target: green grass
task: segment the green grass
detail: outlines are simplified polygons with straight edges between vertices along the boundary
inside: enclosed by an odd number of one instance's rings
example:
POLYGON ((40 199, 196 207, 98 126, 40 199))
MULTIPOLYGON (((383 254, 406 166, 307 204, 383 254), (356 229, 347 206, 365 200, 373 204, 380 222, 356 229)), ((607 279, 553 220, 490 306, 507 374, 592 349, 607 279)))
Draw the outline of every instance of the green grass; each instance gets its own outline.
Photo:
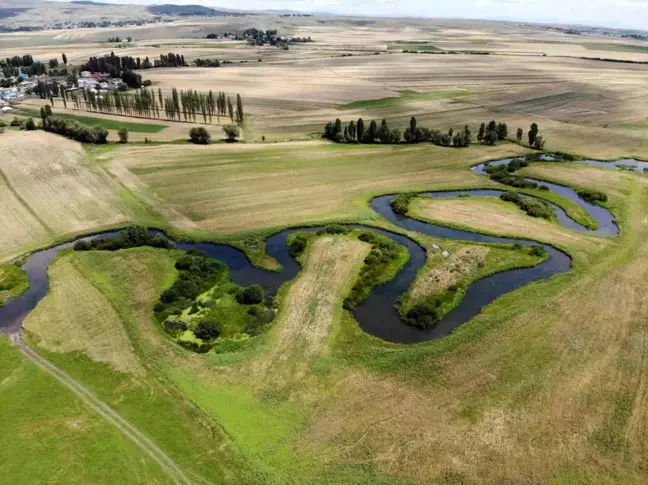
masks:
MULTIPOLYGON (((156 360, 142 353, 142 332, 146 330, 155 334, 163 333, 152 321, 151 300, 138 301, 132 297, 138 291, 151 291, 150 283, 155 285, 151 294, 153 298, 172 283, 177 274, 173 265, 180 252, 138 248, 114 253, 93 251, 74 254, 75 263, 85 276, 112 304, 123 321, 114 323, 124 326, 146 370, 144 376, 134 376, 113 371, 108 365, 93 361, 82 353, 55 354, 38 347, 36 336, 31 336, 32 347, 92 389, 97 395, 164 449, 181 466, 214 483, 223 483, 227 477, 237 484, 247 472, 246 467, 232 452, 228 438, 216 424, 205 416, 164 380, 160 380, 156 360), (145 268, 144 272, 128 269, 134 267, 145 268), (142 330, 141 325, 151 326, 142 330)), ((68 311, 71 325, 79 316, 71 307, 68 311)), ((185 352, 167 339, 174 351, 185 352)), ((37 309, 32 317, 40 318, 37 309)), ((65 283, 53 281, 53 285, 65 283)))
POLYGON ((3 483, 12 483, 121 484, 171 483, 158 465, 151 461, 143 451, 92 410, 53 377, 26 359, 18 349, 10 345, 6 337, 0 337, 0 406, 3 418, 0 422, 0 459, 3 483))
POLYGON ((430 101, 444 99, 452 99, 460 97, 472 95, 471 91, 426 92, 407 90, 399 92, 399 96, 382 98, 377 99, 356 101, 339 106, 338 109, 350 110, 351 109, 372 109, 395 108, 401 107, 409 101, 430 101))
POLYGON ((3 304, 3 302, 10 298, 18 296, 27 289, 29 284, 25 273, 18 264, 6 263, 8 264, 0 265, 0 308, 3 304))
POLYGON ((617 43, 586 43, 579 43, 588 50, 599 50, 606 51, 627 52, 640 53, 644 54, 648 53, 648 46, 640 45, 633 45, 617 43))
MULTIPOLYGON (((167 125, 157 124, 150 124, 134 122, 128 122, 103 118, 64 113, 59 113, 54 110, 54 116, 69 120, 73 120, 91 126, 100 125, 109 130, 118 130, 125 127, 129 132, 142 133, 158 133, 167 128, 167 125)), ((35 109, 21 108, 18 113, 23 116, 30 116, 36 118, 40 117, 40 111, 35 109)))

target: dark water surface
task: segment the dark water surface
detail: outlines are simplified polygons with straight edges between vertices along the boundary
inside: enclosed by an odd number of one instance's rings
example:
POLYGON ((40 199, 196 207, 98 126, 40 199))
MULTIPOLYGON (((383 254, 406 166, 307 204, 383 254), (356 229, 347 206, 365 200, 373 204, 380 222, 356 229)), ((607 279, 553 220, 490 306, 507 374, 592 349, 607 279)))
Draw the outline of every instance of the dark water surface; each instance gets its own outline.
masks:
MULTIPOLYGON (((434 327, 423 329, 403 323, 394 305, 397 298, 409 289, 418 271, 426 262, 426 253, 414 240, 385 230, 351 224, 350 228, 365 228, 383 235, 406 247, 410 254, 410 259, 394 279, 374 289, 366 301, 356 308, 355 317, 362 329, 370 334, 391 342, 414 343, 442 338, 480 312, 482 308, 500 296, 534 281, 542 280, 571 269, 571 257, 550 245, 541 244, 550 256, 548 260, 534 267, 508 271, 484 278, 469 286, 462 301, 434 327)), ((293 232, 316 231, 322 228, 293 228, 269 237, 266 241, 266 252, 283 266, 281 272, 272 272, 255 268, 241 251, 227 245, 208 243, 188 243, 172 241, 181 250, 198 249, 229 266, 232 280, 240 285, 260 284, 269 294, 274 294, 282 284, 294 278, 302 268, 289 254, 286 239, 293 232)), ((74 241, 31 254, 23 266, 29 280, 30 287, 25 293, 9 301, 0 311, 0 333, 14 333, 19 331, 23 320, 47 293, 49 286, 47 266, 59 252, 72 246, 74 241)), ((461 241, 531 245, 540 243, 530 240, 496 237, 419 221, 394 213, 390 205, 391 194, 372 199, 371 208, 399 227, 435 237, 461 241)), ((579 204, 599 223, 599 230, 590 231, 569 218, 561 208, 555 207, 560 223, 572 229, 597 235, 614 236, 619 232, 612 215, 604 208, 587 203, 568 187, 542 182, 556 192, 579 204)), ((498 196, 503 192, 496 190, 467 190, 448 192, 428 192, 421 195, 432 197, 456 197, 463 194, 482 196, 498 196)), ((80 239, 106 238, 115 236, 117 231, 80 239)), ((483 174, 483 164, 472 168, 475 173, 483 174)), ((508 159, 494 163, 509 163, 508 159)))

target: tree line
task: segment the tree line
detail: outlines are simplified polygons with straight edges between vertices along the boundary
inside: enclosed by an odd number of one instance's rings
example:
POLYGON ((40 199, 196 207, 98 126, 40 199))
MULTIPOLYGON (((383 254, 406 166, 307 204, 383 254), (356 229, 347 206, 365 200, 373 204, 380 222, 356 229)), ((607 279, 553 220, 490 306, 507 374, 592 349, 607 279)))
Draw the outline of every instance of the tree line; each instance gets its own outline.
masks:
POLYGON ((217 117, 220 123, 220 117, 229 117, 233 123, 243 124, 245 120, 242 98, 237 94, 235 107, 231 98, 223 92, 214 93, 211 89, 207 94, 191 90, 184 91, 172 88, 170 95, 164 96, 161 90, 140 89, 131 93, 107 92, 101 95, 92 90, 75 91, 68 94, 65 89, 59 88, 63 103, 67 108, 67 101, 71 100, 75 109, 130 116, 159 119, 163 112, 166 120, 175 120, 189 122, 196 122, 198 116, 202 117, 204 123, 212 123, 213 117, 217 117))
MULTIPOLYGON (((339 143, 371 143, 398 144, 402 140, 407 143, 415 143, 428 142, 440 146, 468 147, 472 142, 472 133, 468 125, 464 126, 463 130, 454 131, 453 127, 446 132, 419 126, 415 117, 411 117, 409 125, 402 134, 397 128, 391 129, 384 118, 379 126, 374 119, 366 126, 364 120, 360 117, 357 122, 351 121, 347 124, 343 124, 339 118, 325 125, 323 137, 339 143)), ((507 139, 508 135, 508 124, 492 120, 488 124, 481 123, 477 136, 477 142, 489 145, 494 145, 499 141, 507 139)), ((528 133, 529 146, 540 150, 544 148, 545 140, 539 133, 538 125, 533 122, 528 133)), ((516 134, 517 141, 521 142, 524 132, 522 128, 518 128, 516 134)))
POLYGON ((373 143, 398 144, 402 140, 407 143, 429 142, 441 146, 466 147, 472 142, 472 134, 470 128, 466 125, 463 130, 455 132, 451 127, 446 134, 436 129, 430 129, 419 126, 415 117, 411 117, 409 125, 402 134, 397 128, 391 129, 384 118, 379 126, 375 120, 371 120, 368 127, 361 117, 356 122, 352 121, 344 126, 339 118, 332 122, 326 123, 323 137, 341 143, 373 143))

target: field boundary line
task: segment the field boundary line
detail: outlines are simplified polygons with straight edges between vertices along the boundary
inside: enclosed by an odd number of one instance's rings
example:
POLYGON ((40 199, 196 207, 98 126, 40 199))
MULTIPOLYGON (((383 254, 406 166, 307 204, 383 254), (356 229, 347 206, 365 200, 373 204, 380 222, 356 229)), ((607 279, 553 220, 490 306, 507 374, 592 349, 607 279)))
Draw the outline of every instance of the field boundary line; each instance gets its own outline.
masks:
POLYGON ((144 434, 132 425, 113 409, 94 395, 91 391, 78 381, 30 348, 23 341, 20 334, 10 334, 10 339, 28 359, 50 374, 82 400, 85 404, 111 424, 120 432, 143 450, 152 460, 156 462, 173 482, 180 485, 191 485, 191 483, 178 464, 173 461, 168 455, 144 434))
POLYGON ((27 202, 15 189, 12 185, 9 179, 3 171, 4 170, 0 169, 0 177, 10 191, 27 211, 40 223, 51 236, 55 235, 55 231, 47 224, 27 202))

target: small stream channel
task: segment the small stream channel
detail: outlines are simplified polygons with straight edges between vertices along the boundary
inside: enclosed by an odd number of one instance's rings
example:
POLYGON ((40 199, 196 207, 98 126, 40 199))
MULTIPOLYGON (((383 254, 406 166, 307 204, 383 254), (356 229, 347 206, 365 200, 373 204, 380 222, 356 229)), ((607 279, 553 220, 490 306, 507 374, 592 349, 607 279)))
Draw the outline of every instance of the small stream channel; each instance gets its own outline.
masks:
MULTIPOLYGON (((355 317, 364 331, 387 341, 410 344, 442 338, 479 313, 481 309, 502 295, 535 281, 546 279, 556 274, 569 271, 572 259, 565 253, 549 245, 530 240, 491 236, 420 221, 394 213, 390 204, 393 195, 384 195, 371 200, 371 208, 398 227, 440 238, 461 241, 530 245, 541 244, 550 256, 547 260, 532 268, 516 269, 489 276, 475 282, 469 286, 462 301, 434 327, 422 329, 404 323, 394 305, 397 298, 409 289, 418 271, 426 263, 426 254, 422 247, 410 238, 381 229, 354 224, 347 227, 368 229, 381 234, 406 247, 410 254, 410 259, 394 279, 375 288, 366 301, 356 308, 355 317)), ((286 239, 293 232, 316 231, 322 228, 293 228, 269 237, 266 241, 266 252, 283 266, 281 272, 271 272, 254 267, 242 252, 230 246, 211 243, 189 243, 172 241, 177 248, 184 250, 195 248, 226 264, 230 270, 232 281, 243 286, 259 284, 270 294, 274 294, 282 284, 293 279, 300 270, 300 266, 289 254, 286 239)), ((47 267, 57 254, 73 245, 73 241, 31 254, 22 267, 29 280, 29 289, 18 297, 9 301, 0 311, 0 333, 18 333, 24 319, 47 293, 49 286, 47 267)), ((599 223, 597 231, 591 231, 572 220, 561 208, 554 206, 560 223, 573 230, 601 236, 615 236, 619 232, 611 213, 604 208, 585 202, 569 187, 538 181, 556 192, 577 203, 599 223)), ((428 197, 456 197, 460 195, 488 196, 499 197, 501 190, 460 190, 448 192, 427 192, 420 195, 428 197)), ((118 231, 80 238, 85 240, 114 237, 118 231)), ((484 175, 484 163, 472 168, 477 175, 484 175)), ((508 163, 511 159, 505 159, 494 163, 508 163)))

